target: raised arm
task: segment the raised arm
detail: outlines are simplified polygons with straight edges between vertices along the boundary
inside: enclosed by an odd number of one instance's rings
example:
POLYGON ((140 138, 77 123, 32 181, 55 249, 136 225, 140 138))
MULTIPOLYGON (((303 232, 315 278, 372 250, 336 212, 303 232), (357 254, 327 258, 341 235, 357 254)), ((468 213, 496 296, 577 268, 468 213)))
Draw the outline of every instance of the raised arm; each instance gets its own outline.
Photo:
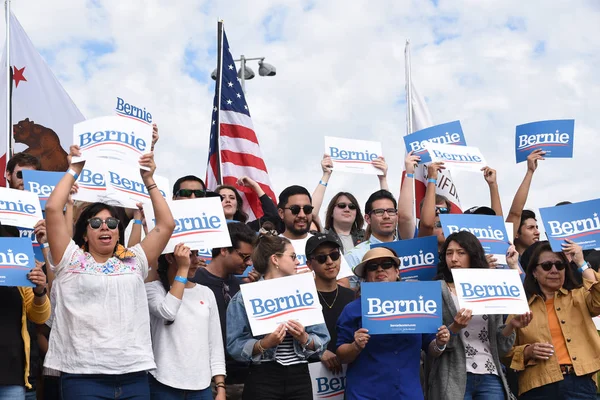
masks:
POLYGON ((515 195, 505 222, 512 222, 515 229, 515 236, 519 226, 522 212, 527 200, 528 194, 530 188, 533 175, 537 168, 538 164, 538 160, 544 160, 544 156, 545 152, 539 149, 533 151, 527 158, 527 171, 525 176, 515 195))
POLYGON ((497 175, 496 170, 489 167, 482 168, 485 181, 486 181, 489 187, 491 204, 491 208, 493 209, 497 216, 502 216, 503 214, 497 181, 497 175))
POLYGON ((333 167, 333 163, 329 155, 324 154, 321 163, 321 167, 323 172, 322 177, 315 189, 312 195, 313 216, 313 220, 315 220, 322 226, 323 226, 320 222, 319 212, 322 205, 327 185, 332 173, 333 167))
MULTIPOLYGON (((71 164, 68 171, 58 183, 48 199, 46 205, 46 228, 48 241, 53 260, 56 264, 61 260, 67 247, 70 242, 72 237, 71 233, 73 228, 69 229, 65 221, 65 217, 63 213, 64 208, 76 179, 83 169, 85 161, 73 164, 71 164)), ((70 146, 69 164, 72 156, 78 156, 81 154, 78 145, 74 145, 70 146)))
POLYGON ((160 192, 153 178, 153 175, 156 168, 153 157, 153 153, 149 153, 142 156, 139 162, 141 166, 149 167, 150 171, 140 169, 141 176, 150 196, 156 220, 154 229, 151 230, 141 242, 141 246, 145 253, 148 260, 154 260, 159 257, 168 242, 175 227, 175 222, 166 201, 160 192))
POLYGON ((377 175, 380 185, 380 189, 389 191, 389 188, 387 180, 387 176, 388 166, 383 156, 380 156, 380 157, 372 161, 372 163, 376 168, 381 170, 384 173, 381 175, 377 175))
POLYGON ((434 228, 436 213, 436 204, 435 200, 436 196, 436 190, 438 174, 440 170, 445 169, 443 161, 428 164, 428 178, 426 192, 421 212, 421 216, 418 236, 421 237, 430 236, 434 235, 434 228))
POLYGON ((412 151, 406 155, 405 162, 405 168, 406 174, 402 180, 398 204, 398 230, 401 239, 405 240, 412 239, 415 233, 414 196, 414 172, 421 157, 414 155, 412 151))

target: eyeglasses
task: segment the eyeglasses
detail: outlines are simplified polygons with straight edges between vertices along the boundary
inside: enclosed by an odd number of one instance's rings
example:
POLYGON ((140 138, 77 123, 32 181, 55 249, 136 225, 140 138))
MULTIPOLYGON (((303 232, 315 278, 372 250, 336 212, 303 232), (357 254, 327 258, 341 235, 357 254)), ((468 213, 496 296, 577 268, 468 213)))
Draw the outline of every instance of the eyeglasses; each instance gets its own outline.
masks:
POLYGON ((88 223, 91 228, 95 230, 100 228, 101 227, 103 223, 105 223, 108 229, 113 230, 117 228, 120 222, 117 218, 110 217, 104 220, 100 218, 96 217, 88 219, 88 223))
POLYGON ((434 224, 434 227, 437 228, 441 228, 442 226, 441 222, 440 221, 436 221, 434 224))
POLYGON ((351 210, 356 210, 357 208, 355 204, 351 203, 340 202, 335 205, 340 209, 345 209, 346 207, 351 210))
POLYGON ((226 305, 229 303, 232 298, 232 297, 229 292, 230 289, 228 285, 224 282, 222 282, 222 294, 226 305))
POLYGON ((203 190, 185 189, 181 189, 177 191, 175 195, 176 197, 189 198, 193 195, 197 198, 203 198, 220 197, 222 201, 224 197, 217 193, 211 191, 203 190))
POLYGON ((439 214, 448 214, 450 212, 449 208, 445 207, 442 207, 436 206, 436 215, 439 214))
POLYGON ((293 215, 298 215, 300 212, 300 210, 303 210, 304 214, 308 215, 312 213, 314 207, 311 205, 307 205, 301 206, 297 205, 293 205, 289 207, 284 207, 284 209, 289 209, 293 215))
POLYGON ((322 254, 316 255, 312 257, 311 258, 315 260, 320 264, 322 264, 326 263, 328 256, 332 261, 336 261, 340 258, 341 254, 339 250, 335 250, 328 254, 322 254))
POLYGON ((287 254, 285 253, 276 253, 277 256, 282 256, 286 255, 290 257, 294 263, 297 259, 297 257, 296 253, 287 254))
POLYGON ((372 263, 366 264, 365 267, 366 271, 371 272, 377 271, 380 267, 385 270, 387 270, 391 268, 396 267, 395 263, 391 261, 382 261, 384 262, 372 263))
POLYGON ((547 261, 539 264, 537 265, 541 266, 544 271, 549 271, 551 270, 554 265, 558 271, 564 270, 566 267, 566 263, 565 263, 561 261, 547 261))
POLYGON ((251 254, 245 254, 236 249, 233 250, 242 258, 242 259, 244 263, 248 262, 251 258, 251 254))
POLYGON ((376 209, 372 210, 369 214, 373 214, 377 216, 382 216, 386 213, 390 216, 396 216, 397 214, 397 209, 393 208, 388 208, 386 209, 376 209))

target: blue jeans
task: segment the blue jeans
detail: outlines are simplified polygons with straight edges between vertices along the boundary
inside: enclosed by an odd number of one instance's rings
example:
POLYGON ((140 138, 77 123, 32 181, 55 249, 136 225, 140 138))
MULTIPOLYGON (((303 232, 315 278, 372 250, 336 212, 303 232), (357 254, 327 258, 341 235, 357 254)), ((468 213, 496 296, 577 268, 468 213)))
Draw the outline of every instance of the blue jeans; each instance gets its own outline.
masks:
POLYGON ((25 399, 25 387, 17 385, 0 385, 0 400, 21 400, 25 399))
POLYGON ((522 394, 518 399, 533 400, 575 400, 596 399, 596 386, 592 379, 593 374, 581 376, 577 376, 573 374, 565 375, 563 380, 532 389, 522 394))
POLYGON ((149 376, 151 399, 154 400, 213 400, 212 393, 210 386, 202 390, 183 390, 170 387, 159 382, 151 374, 149 376))
POLYGON ((35 390, 31 390, 33 391, 26 391, 25 396, 25 400, 36 400, 37 398, 37 394, 35 390))
POLYGON ((84 374, 73 374, 63 373, 60 378, 60 385, 62 400, 150 400, 150 394, 147 373, 143 371, 141 372, 118 375, 84 374))
POLYGON ((489 374, 479 374, 467 373, 467 380, 464 400, 503 400, 506 398, 501 380, 497 375, 489 374))

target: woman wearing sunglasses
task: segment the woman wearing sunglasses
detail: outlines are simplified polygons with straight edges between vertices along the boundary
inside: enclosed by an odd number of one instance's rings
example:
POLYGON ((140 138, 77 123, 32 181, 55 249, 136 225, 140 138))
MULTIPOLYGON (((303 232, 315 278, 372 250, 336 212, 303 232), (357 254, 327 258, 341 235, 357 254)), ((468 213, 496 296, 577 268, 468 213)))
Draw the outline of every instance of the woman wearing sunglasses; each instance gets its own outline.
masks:
POLYGON ((600 370, 600 340, 592 318, 600 313, 600 275, 592 269, 584 260, 581 247, 567 239, 563 245, 563 252, 554 252, 547 241, 534 243, 535 248, 526 269, 524 286, 533 318, 529 326, 517 330, 517 336, 513 349, 507 356, 507 367, 518 371, 519 395, 520 399, 595 399, 597 389, 592 376, 600 370), (576 284, 572 271, 569 267, 569 259, 580 267, 578 273, 582 275, 583 285, 576 284))
MULTIPOLYGON (((515 329, 526 326, 531 319, 531 312, 515 317, 508 324, 504 324, 502 315, 472 315, 470 310, 459 307, 451 270, 461 268, 489 268, 482 245, 474 235, 466 230, 450 234, 441 248, 437 279, 442 280, 443 320, 452 334, 447 350, 439 358, 432 360, 428 372, 428 398, 433 400, 440 399, 455 399, 500 400, 509 399, 512 395, 502 368, 500 358, 507 354, 512 347, 515 339, 515 329)), ((517 262, 518 254, 512 246, 507 253, 507 262, 511 265, 517 262)))
MULTIPOLYGON (((248 378, 244 385, 243 400, 268 399, 272 400, 303 399, 312 399, 312 388, 307 361, 312 354, 321 355, 330 339, 325 323, 306 327, 294 319, 281 324, 274 332, 267 335, 252 336, 241 292, 237 292, 230 302, 227 311, 227 351, 235 359, 242 362, 251 363, 248 378)), ((255 269, 264 276, 264 280, 275 279, 296 274, 296 267, 299 263, 291 242, 283 237, 265 234, 260 237, 252 255, 255 269)))
MULTIPOLYGON (((148 261, 159 257, 176 226, 168 206, 154 182, 153 176, 156 166, 153 159, 153 153, 140 157, 139 165, 150 169, 139 171, 150 196, 156 219, 156 226, 139 244, 129 249, 119 245, 123 237, 123 226, 114 207, 101 203, 93 203, 82 212, 76 221, 73 239, 69 235, 63 214, 63 210, 73 183, 81 172, 86 161, 73 164, 56 186, 46 204, 47 237, 52 258, 56 264, 54 290, 57 301, 45 366, 62 372, 61 385, 63 400, 80 399, 96 399, 114 397, 116 392, 129 399, 149 399, 147 371, 155 368, 151 342, 148 304, 144 284, 148 271, 148 261)), ((71 146, 70 156, 80 156, 79 146, 71 146)))
MULTIPOLYGON (((414 400, 423 399, 423 393, 420 382, 420 356, 423 349, 435 358, 443 353, 450 336, 448 329, 444 326, 439 327, 437 334, 385 334, 370 336, 367 329, 362 328, 361 298, 358 298, 345 307, 337 322, 337 356, 342 364, 347 364, 345 400, 372 399, 397 399, 414 400)), ((382 247, 377 247, 368 251, 353 271, 366 282, 396 282, 400 276, 399 266, 401 261, 392 250, 382 247)))

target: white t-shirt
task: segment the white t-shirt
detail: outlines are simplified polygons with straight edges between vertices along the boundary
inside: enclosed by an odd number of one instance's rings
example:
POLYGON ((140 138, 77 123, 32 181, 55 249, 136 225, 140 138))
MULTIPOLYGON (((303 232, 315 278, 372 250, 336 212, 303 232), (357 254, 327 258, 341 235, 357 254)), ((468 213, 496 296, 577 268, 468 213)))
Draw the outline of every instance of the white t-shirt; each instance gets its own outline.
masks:
POLYGON ((129 249, 136 256, 123 260, 113 257, 103 263, 97 263, 90 254, 85 252, 71 240, 55 270, 56 277, 53 291, 56 295, 55 311, 49 343, 49 349, 45 359, 45 367, 69 373, 88 374, 111 374, 116 375, 149 370, 155 368, 151 344, 149 314, 144 281, 148 273, 148 264, 145 253, 139 244, 129 249))
MULTIPOLYGON (((306 244, 309 238, 313 236, 312 234, 308 233, 305 239, 289 239, 293 246, 298 259, 300 263, 296 268, 296 273, 303 273, 311 271, 307 266, 306 262, 307 258, 305 252, 306 248, 306 244)), ((341 263, 340 270, 337 276, 337 280, 353 275, 352 271, 343 254, 341 258, 341 263)))
POLYGON ((193 288, 185 288, 181 301, 166 291, 160 281, 146 283, 146 289, 151 321, 152 344, 157 368, 151 372, 155 379, 164 385, 183 390, 201 390, 209 387, 213 376, 226 374, 224 349, 218 309, 213 291, 197 283, 193 288), (173 324, 165 326, 165 321, 175 320, 173 324))

